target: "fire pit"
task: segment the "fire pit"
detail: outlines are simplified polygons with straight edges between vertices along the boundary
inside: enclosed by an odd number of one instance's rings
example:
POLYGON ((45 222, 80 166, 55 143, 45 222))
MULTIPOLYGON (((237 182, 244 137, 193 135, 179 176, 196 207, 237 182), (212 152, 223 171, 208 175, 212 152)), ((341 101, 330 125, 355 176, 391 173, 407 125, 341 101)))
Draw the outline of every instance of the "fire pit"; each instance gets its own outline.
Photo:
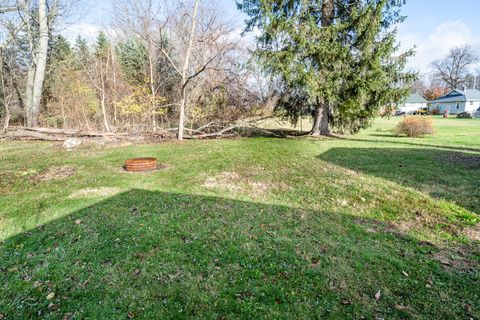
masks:
POLYGON ((144 172, 155 171, 157 168, 157 159, 152 157, 142 157, 140 158, 135 158, 127 159, 125 162, 124 169, 129 172, 144 172))

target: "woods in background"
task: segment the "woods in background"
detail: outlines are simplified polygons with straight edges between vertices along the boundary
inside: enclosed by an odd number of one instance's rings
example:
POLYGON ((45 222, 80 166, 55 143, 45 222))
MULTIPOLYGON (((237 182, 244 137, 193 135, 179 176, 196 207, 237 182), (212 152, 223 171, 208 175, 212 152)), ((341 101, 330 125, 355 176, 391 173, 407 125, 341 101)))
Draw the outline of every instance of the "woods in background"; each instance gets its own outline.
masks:
POLYGON ((67 9, 67 4, 54 1, 27 1, 14 1, 2 7, 0 18, 2 29, 0 50, 2 54, 0 80, 1 108, 0 115, 6 124, 111 132, 126 132, 155 131, 160 128, 179 129, 178 136, 182 138, 185 122, 189 130, 195 130, 212 122, 226 123, 257 114, 263 99, 261 92, 256 89, 256 69, 249 66, 249 56, 239 36, 232 34, 232 28, 221 16, 217 10, 195 0, 192 7, 179 1, 161 2, 148 0, 114 0, 114 23, 109 29, 111 34, 101 30, 93 42, 79 36, 73 45, 56 30, 56 19, 67 9))
POLYGON ((368 126, 383 105, 400 100, 408 93, 408 85, 417 75, 403 70, 413 51, 399 52, 393 27, 403 20, 399 12, 402 2, 394 0, 349 1, 345 0, 308 1, 300 0, 253 0, 237 1, 238 7, 248 15, 246 31, 256 31, 256 50, 248 51, 244 40, 210 2, 195 0, 112 0, 112 22, 107 31, 101 31, 93 42, 79 36, 73 45, 59 33, 59 21, 66 16, 74 2, 57 0, 13 0, 0 8, 0 36, 2 55, 1 91, 3 124, 83 130, 106 133, 176 131, 178 139, 194 133, 204 136, 216 131, 223 132, 241 119, 249 119, 266 115, 283 116, 294 123, 302 116, 310 115, 314 118, 311 135, 328 135, 332 132, 355 132, 368 126))

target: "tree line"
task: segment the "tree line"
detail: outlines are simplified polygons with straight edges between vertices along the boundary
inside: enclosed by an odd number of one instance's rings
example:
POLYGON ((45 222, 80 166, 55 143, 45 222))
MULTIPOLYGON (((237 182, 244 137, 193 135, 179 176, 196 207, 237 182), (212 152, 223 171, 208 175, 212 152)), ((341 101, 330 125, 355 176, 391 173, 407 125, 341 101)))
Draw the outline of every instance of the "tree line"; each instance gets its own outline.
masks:
POLYGON ((270 115, 281 116, 294 123, 301 117, 310 115, 314 118, 311 135, 327 135, 333 132, 355 132, 369 125, 383 105, 403 99, 417 75, 403 70, 413 51, 399 52, 395 28, 403 19, 400 11, 404 0, 237 0, 237 7, 248 16, 243 33, 255 38, 254 50, 247 50, 247 40, 239 36, 217 8, 206 0, 112 0, 112 23, 107 30, 100 31, 93 42, 81 37, 70 43, 59 31, 62 19, 71 11, 73 1, 51 0, 7 0, 0 8, 0 109, 4 130, 9 124, 107 132, 138 132, 164 130, 175 130, 180 140, 186 135, 221 130, 240 120, 270 115))

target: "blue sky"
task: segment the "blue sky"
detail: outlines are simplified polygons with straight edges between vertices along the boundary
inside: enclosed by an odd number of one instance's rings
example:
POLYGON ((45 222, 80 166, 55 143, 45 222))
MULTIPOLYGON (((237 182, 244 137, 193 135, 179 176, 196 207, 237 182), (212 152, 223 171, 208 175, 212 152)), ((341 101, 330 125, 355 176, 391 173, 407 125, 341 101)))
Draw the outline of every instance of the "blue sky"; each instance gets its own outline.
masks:
MULTIPOLYGON (((408 0, 402 11, 408 17, 403 24, 399 26, 398 39, 404 49, 417 45, 417 54, 408 65, 409 69, 419 70, 423 73, 427 73, 431 62, 442 57, 447 54, 449 49, 455 46, 470 44, 480 53, 480 0, 408 0)), ((75 23, 65 32, 71 40, 78 34, 93 38, 99 29, 109 24, 110 8, 111 0, 85 0, 82 4, 83 8, 88 8, 86 14, 82 14, 75 23)), ((220 9, 224 16, 233 22, 240 29, 245 16, 236 10, 235 0, 203 0, 220 9)))
POLYGON ((401 42, 403 48, 407 48, 415 45, 417 46, 417 54, 412 60, 409 66, 413 69, 418 69, 424 72, 428 72, 430 62, 440 58, 447 54, 449 49, 453 47, 468 44, 472 45, 480 55, 480 1, 476 0, 457 0, 453 1, 445 0, 408 0, 402 12, 407 16, 406 22, 399 26, 398 40, 401 42))

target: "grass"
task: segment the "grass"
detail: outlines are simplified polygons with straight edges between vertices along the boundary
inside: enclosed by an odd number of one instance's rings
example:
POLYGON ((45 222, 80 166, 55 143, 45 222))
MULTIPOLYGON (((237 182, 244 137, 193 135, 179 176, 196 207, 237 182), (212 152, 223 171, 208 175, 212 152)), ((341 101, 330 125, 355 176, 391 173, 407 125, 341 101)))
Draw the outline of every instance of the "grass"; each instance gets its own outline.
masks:
POLYGON ((480 248, 478 238, 480 216, 480 120, 434 118, 436 134, 419 139, 392 136, 391 132, 398 118, 377 120, 372 128, 357 135, 336 139, 289 138, 285 139, 252 138, 109 147, 86 145, 68 153, 53 143, 0 142, 0 313, 6 319, 66 319, 187 318, 214 319, 255 318, 278 319, 303 318, 480 319, 480 248), (135 156, 155 156, 169 168, 150 174, 126 174, 120 168, 125 158, 135 156))

